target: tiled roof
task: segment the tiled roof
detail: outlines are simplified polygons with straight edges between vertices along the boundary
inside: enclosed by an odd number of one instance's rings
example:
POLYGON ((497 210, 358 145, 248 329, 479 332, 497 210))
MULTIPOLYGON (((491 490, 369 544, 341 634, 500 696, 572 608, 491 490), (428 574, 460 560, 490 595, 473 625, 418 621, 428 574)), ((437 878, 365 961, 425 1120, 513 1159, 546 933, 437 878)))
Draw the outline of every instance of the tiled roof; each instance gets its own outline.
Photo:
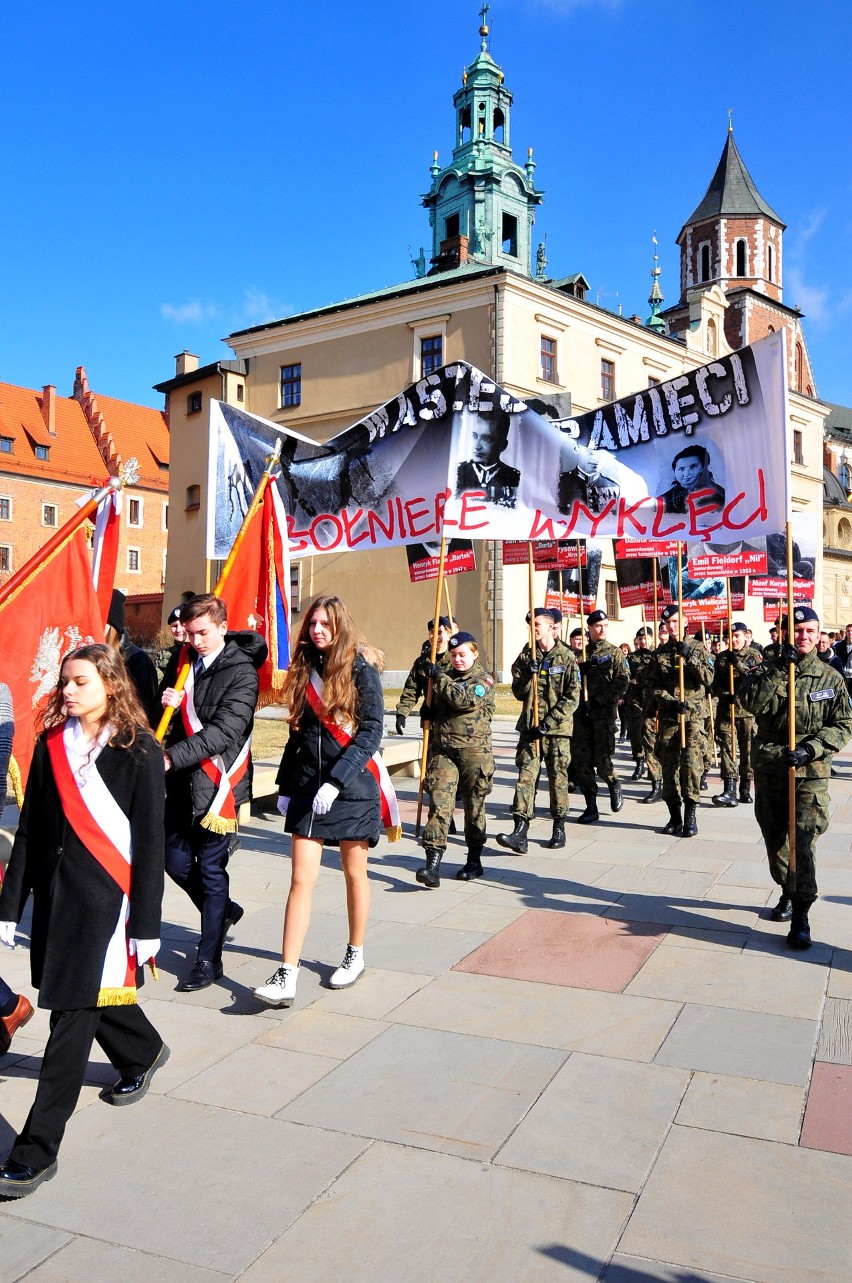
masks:
POLYGON ((681 234, 686 227, 718 217, 765 217, 784 227, 782 220, 760 195, 744 163, 734 140, 733 134, 729 132, 719 163, 704 197, 685 224, 681 234))
POLYGON ((14 439, 11 453, 0 451, 0 469, 3 473, 90 486, 94 483, 102 484, 108 476, 108 471, 80 406, 74 399, 57 397, 55 403, 55 437, 48 432, 41 410, 43 393, 0 382, 0 436, 14 439), (35 445, 49 447, 48 460, 36 459, 35 445))
POLYGON ((139 486, 167 491, 169 483, 167 467, 169 462, 170 438, 164 414, 158 410, 95 393, 94 399, 118 453, 124 463, 132 456, 137 458, 140 468, 139 486))

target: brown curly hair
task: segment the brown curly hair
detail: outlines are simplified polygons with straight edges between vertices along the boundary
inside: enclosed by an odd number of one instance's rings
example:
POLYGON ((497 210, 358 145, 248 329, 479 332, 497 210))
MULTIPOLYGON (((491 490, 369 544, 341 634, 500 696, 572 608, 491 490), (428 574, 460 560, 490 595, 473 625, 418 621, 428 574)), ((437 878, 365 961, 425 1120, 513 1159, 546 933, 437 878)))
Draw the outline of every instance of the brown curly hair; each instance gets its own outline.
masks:
POLYGON ((298 731, 305 704, 307 688, 314 668, 321 673, 324 683, 324 704, 332 719, 351 728, 353 735, 357 728, 358 697, 352 673, 353 664, 357 653, 368 648, 360 635, 344 602, 336 595, 319 595, 313 601, 305 614, 291 649, 291 659, 283 687, 283 698, 289 709, 288 723, 294 729, 298 731), (311 621, 318 608, 326 611, 332 631, 332 642, 327 651, 318 651, 309 635, 311 621))
POLYGON ((149 725, 135 688, 120 654, 108 645, 98 643, 81 646, 70 652, 63 658, 58 683, 47 703, 41 721, 43 730, 62 724, 69 718, 65 708, 62 675, 65 665, 71 660, 87 661, 94 666, 104 685, 107 696, 107 709, 101 724, 109 723, 114 728, 109 743, 112 747, 128 748, 133 745, 141 731, 149 731, 149 725))

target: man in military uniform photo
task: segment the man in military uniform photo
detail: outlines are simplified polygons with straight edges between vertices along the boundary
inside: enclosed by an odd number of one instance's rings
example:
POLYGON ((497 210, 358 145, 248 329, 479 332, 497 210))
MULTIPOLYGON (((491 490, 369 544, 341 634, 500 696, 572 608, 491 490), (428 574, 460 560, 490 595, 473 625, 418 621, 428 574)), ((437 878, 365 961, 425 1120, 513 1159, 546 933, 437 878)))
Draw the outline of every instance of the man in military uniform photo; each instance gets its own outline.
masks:
POLYGON ((580 703, 575 718, 571 749, 576 779, 586 801, 586 809, 578 818, 578 823, 589 824, 599 820, 596 777, 600 776, 607 783, 613 813, 620 811, 623 805, 622 790, 611 759, 615 746, 615 719, 618 700, 627 690, 630 675, 627 661, 620 648, 606 640, 608 617, 604 610, 595 610, 587 618, 589 640, 585 660, 580 663, 582 683, 580 703))
POLYGON ((568 774, 571 757, 571 736, 574 712, 579 699, 579 681, 577 664, 572 649, 558 636, 562 615, 558 609, 535 608, 534 615, 535 657, 527 644, 512 665, 512 692, 523 705, 516 727, 520 736, 515 760, 519 775, 512 805, 514 828, 511 834, 498 834, 497 843, 519 855, 527 853, 527 833, 535 811, 535 796, 542 765, 546 768, 549 785, 552 833, 546 847, 557 849, 565 846, 565 821, 569 812, 568 774))
POLYGON ((651 682, 659 718, 657 751, 662 773, 662 795, 669 809, 670 821, 661 831, 665 834, 688 837, 697 835, 696 809, 700 798, 701 777, 704 771, 706 693, 713 677, 713 660, 700 640, 691 638, 680 639, 680 619, 677 605, 671 604, 663 609, 661 618, 667 624, 668 638, 655 653, 655 668, 651 682), (681 746, 681 719, 683 719, 685 746, 681 746), (683 669, 683 699, 680 688, 681 662, 683 669))
POLYGON ((770 916, 776 921, 791 920, 787 941, 790 948, 803 951, 811 946, 809 910, 818 895, 815 861, 816 840, 829 827, 829 780, 833 756, 852 738, 852 710, 843 675, 823 663, 818 654, 819 617, 811 607, 796 607, 793 612, 794 644, 782 643, 779 656, 772 663, 765 663, 746 679, 739 694, 743 708, 755 718, 756 728, 753 750, 755 781, 755 815, 764 840, 772 879, 781 887, 781 895, 770 916), (795 768, 795 880, 791 886, 789 832, 789 788, 791 767, 795 768), (795 748, 789 749, 788 673, 791 662, 795 668, 795 748))
POLYGON ((751 760, 751 743, 754 732, 754 718, 739 704, 738 695, 744 679, 762 663, 762 657, 748 642, 749 634, 745 624, 736 621, 732 627, 729 649, 718 655, 715 662, 712 693, 718 699, 716 737, 720 749, 723 792, 712 799, 714 805, 722 807, 735 807, 740 803, 752 803, 751 786, 753 775, 751 760), (737 778, 739 778, 739 795, 737 795, 737 778))

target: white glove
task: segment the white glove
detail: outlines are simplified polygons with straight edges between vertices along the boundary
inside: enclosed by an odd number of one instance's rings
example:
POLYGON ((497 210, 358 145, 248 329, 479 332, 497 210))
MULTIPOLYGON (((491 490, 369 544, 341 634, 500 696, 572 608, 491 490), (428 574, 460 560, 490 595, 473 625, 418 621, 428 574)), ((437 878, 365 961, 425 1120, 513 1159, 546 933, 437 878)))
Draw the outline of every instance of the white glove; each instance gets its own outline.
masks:
POLYGON ((290 802, 290 798, 285 796, 279 795, 277 799, 277 810, 282 816, 286 816, 287 810, 290 802))
POLYGON ((326 783, 319 789, 312 802, 312 809, 316 815, 326 815, 330 810, 332 805, 338 796, 340 791, 339 787, 326 783))
POLYGON ((149 960, 156 957, 160 947, 160 939, 139 940, 131 938, 129 941, 129 950, 131 954, 136 953, 137 965, 142 968, 149 960))
POLYGON ((10 949, 15 949, 15 935, 17 924, 13 922, 0 921, 0 942, 10 949))

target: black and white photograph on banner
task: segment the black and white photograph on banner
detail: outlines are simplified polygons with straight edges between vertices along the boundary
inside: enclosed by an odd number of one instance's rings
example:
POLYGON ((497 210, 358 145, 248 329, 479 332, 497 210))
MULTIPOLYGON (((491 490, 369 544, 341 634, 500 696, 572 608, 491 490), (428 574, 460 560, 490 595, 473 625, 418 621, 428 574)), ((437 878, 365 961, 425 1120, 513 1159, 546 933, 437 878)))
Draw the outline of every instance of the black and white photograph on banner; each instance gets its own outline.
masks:
POLYGON ((210 445, 208 557, 225 557, 276 437, 282 439, 281 470, 276 482, 285 507, 292 555, 362 550, 447 538, 540 540, 584 537, 642 539, 751 538, 783 529, 788 509, 786 394, 783 330, 674 379, 571 419, 546 419, 473 367, 462 361, 442 367, 325 443, 312 442, 287 428, 213 400, 210 410, 210 445))

